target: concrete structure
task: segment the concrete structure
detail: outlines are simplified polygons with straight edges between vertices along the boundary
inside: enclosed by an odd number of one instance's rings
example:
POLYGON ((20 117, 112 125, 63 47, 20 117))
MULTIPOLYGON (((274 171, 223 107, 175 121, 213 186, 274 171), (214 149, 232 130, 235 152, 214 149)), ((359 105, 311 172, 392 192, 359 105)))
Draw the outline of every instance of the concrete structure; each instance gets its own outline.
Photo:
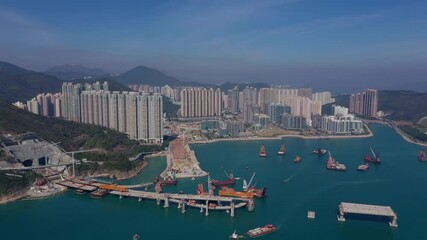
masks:
POLYGON ((340 106, 333 106, 333 110, 334 116, 340 115, 343 116, 347 116, 348 114, 348 108, 340 106))
POLYGON ((229 132, 230 136, 235 137, 239 136, 240 132, 243 132, 244 130, 243 122, 242 121, 234 120, 230 120, 232 121, 227 121, 227 131, 229 132))
POLYGON ((281 122, 283 113, 291 113, 291 109, 289 106, 272 103, 271 103, 269 107, 269 116, 272 122, 278 124, 282 123, 281 122))
POLYGON ((363 204, 349 203, 345 202, 341 202, 339 206, 339 210, 338 221, 344 222, 345 220, 345 215, 349 214, 362 215, 372 216, 387 217, 391 219, 391 223, 390 221, 389 224, 391 227, 397 227, 397 215, 392 209, 390 206, 369 205, 363 204))

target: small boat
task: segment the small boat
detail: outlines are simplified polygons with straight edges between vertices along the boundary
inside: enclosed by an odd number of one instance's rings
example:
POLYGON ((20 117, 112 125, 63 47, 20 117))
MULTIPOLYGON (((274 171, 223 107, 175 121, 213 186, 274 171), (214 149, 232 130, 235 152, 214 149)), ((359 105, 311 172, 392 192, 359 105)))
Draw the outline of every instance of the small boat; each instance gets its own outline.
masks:
POLYGON ((294 159, 293 161, 294 163, 298 163, 303 159, 301 157, 297 155, 294 159))
POLYGON ((247 234, 249 237, 253 238, 265 235, 273 232, 277 230, 277 229, 274 225, 270 224, 268 224, 263 227, 259 227, 248 231, 247 234))
POLYGON ((322 149, 318 148, 320 149, 315 150, 314 149, 312 153, 314 154, 321 155, 325 155, 328 151, 326 149, 322 149))
POLYGON ((370 149, 372 153, 373 156, 369 155, 365 155, 364 159, 365 161, 370 163, 377 164, 381 163, 381 161, 378 152, 376 155, 372 148, 371 146, 370 149))
POLYGON ((237 231, 235 230, 232 235, 229 236, 229 238, 230 240, 241 239, 245 237, 241 235, 239 235, 235 232, 237 231))
POLYGON ((281 146, 278 152, 278 155, 285 155, 286 153, 286 151, 285 144, 281 144, 281 146))
POLYGON ((266 151, 265 150, 265 146, 263 145, 261 145, 261 147, 259 155, 261 157, 266 157, 267 155, 266 151))
POLYGON ((79 194, 83 194, 86 192, 84 190, 80 189, 76 189, 76 193, 79 194))
POLYGON ((427 158, 424 150, 421 150, 419 154, 418 159, 420 161, 426 162, 427 160, 427 158))
POLYGON ((133 240, 138 240, 140 238, 138 234, 134 234, 133 236, 133 240))
POLYGON ((357 170, 362 171, 366 171, 369 167, 368 163, 364 163, 366 164, 362 164, 357 167, 357 170))

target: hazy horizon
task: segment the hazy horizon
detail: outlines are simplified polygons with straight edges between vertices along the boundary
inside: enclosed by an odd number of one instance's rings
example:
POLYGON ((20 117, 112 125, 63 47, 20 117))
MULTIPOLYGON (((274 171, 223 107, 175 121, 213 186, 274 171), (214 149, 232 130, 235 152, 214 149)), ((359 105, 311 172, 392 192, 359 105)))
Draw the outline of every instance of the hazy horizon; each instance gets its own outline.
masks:
POLYGON ((155 68, 180 80, 215 83, 230 82, 265 82, 269 84, 287 84, 297 87, 312 87, 319 90, 332 90, 342 92, 366 88, 427 90, 423 83, 427 82, 427 14, 427 1, 319 1, 315 0, 217 1, 213 2, 193 1, 134 1, 125 4, 112 1, 95 2, 77 1, 6 1, 0 2, 0 59, 31 70, 43 71, 53 66, 68 64, 100 69, 113 73, 121 73, 139 65, 155 68))

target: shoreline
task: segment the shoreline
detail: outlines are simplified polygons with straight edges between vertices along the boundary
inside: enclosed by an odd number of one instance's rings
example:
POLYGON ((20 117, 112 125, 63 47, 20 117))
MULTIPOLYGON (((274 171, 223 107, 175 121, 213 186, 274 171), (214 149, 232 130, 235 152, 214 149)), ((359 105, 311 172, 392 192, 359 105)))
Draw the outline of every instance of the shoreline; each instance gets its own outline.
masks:
POLYGON ((418 140, 414 139, 414 138, 403 131, 392 121, 391 122, 387 122, 387 125, 390 127, 395 130, 395 132, 399 134, 402 138, 408 142, 421 146, 427 147, 427 143, 423 142, 421 142, 418 140))
POLYGON ((338 135, 316 136, 307 136, 295 134, 284 134, 276 136, 270 137, 259 137, 237 138, 220 138, 211 140, 203 141, 194 141, 188 143, 190 144, 206 144, 225 141, 247 141, 268 140, 279 140, 287 137, 291 137, 305 139, 341 139, 362 138, 366 138, 371 137, 374 135, 373 134, 369 127, 365 125, 368 130, 368 134, 358 135, 338 135))

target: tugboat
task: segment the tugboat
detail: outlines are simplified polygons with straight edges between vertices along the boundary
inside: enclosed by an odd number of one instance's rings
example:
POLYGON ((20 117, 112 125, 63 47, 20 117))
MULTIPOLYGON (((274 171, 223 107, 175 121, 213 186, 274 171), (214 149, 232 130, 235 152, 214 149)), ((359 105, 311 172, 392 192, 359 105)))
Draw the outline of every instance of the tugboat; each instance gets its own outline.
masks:
POLYGON ((133 236, 133 240, 138 240, 140 238, 138 234, 134 234, 133 236))
POLYGON ((370 163, 377 164, 381 163, 380 158, 378 152, 376 155, 372 148, 371 146, 370 149, 372 153, 373 157, 370 155, 366 155, 364 158, 365 161, 370 163))
POLYGON ((357 168, 358 171, 366 171, 369 167, 368 163, 364 163, 366 164, 359 165, 357 168))
POLYGON ((326 166, 327 169, 330 170, 345 171, 347 170, 345 165, 338 162, 333 158, 332 157, 330 151, 329 153, 329 157, 326 166))
POLYGON ((224 181, 214 180, 211 181, 211 185, 216 187, 225 186, 230 186, 235 184, 236 182, 236 178, 234 178, 234 176, 232 172, 229 174, 228 175, 226 171, 225 173, 228 179, 224 181))
POLYGON ((248 231, 247 234, 249 237, 253 238, 265 235, 273 232, 277 230, 277 229, 274 225, 270 224, 268 224, 263 227, 259 227, 248 231))
POLYGON ((261 157, 266 157, 267 155, 266 151, 265 150, 265 146, 263 145, 261 145, 261 147, 259 155, 261 157))
POLYGON ((313 150, 313 154, 321 155, 325 155, 328 151, 325 149, 320 149, 320 148, 316 150, 313 150))
POLYGON ((301 157, 297 155, 294 159, 293 161, 294 163, 298 163, 303 159, 301 157))
POLYGON ((278 151, 278 155, 286 155, 286 151, 285 144, 281 144, 280 150, 278 151))
POLYGON ((420 161, 426 162, 427 160, 427 158, 424 150, 421 150, 419 154, 418 159, 420 161))
POLYGON ((229 236, 229 238, 230 240, 241 239, 245 237, 241 235, 239 235, 235 232, 237 231, 235 230, 232 235, 229 236))

